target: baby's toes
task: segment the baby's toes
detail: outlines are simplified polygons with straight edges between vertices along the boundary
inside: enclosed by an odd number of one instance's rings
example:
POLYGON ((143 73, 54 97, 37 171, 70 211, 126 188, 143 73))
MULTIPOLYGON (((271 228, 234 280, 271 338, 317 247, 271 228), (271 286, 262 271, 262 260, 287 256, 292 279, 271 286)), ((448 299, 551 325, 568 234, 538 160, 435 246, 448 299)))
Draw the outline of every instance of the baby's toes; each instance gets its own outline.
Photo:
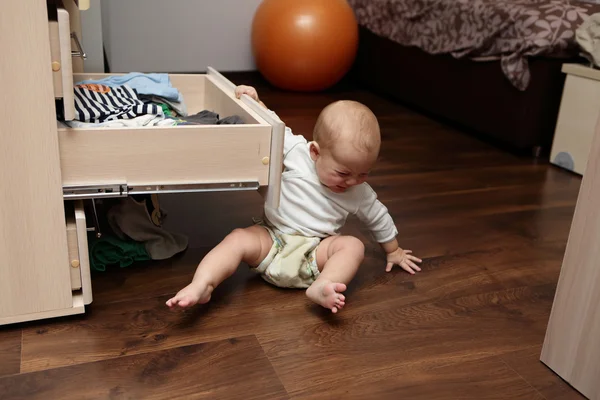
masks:
POLYGON ((346 286, 345 284, 341 283, 335 283, 333 287, 335 292, 340 293, 345 291, 347 287, 346 286))
POLYGON ((180 298, 178 302, 176 303, 181 307, 186 307, 191 304, 191 300, 189 296, 183 296, 185 297, 180 298))

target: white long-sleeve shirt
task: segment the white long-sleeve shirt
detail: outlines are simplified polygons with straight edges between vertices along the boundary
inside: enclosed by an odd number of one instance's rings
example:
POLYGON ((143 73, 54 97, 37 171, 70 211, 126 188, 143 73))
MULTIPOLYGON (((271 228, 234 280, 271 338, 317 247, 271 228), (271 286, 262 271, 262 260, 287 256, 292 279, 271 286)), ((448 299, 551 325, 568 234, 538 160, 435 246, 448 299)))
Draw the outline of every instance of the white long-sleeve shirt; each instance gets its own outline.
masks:
POLYGON ((349 214, 354 214, 364 223, 378 242, 383 243, 394 239, 398 232, 392 219, 386 207, 378 200, 375 191, 366 183, 354 186, 341 193, 335 193, 320 183, 317 173, 315 163, 310 157, 309 144, 302 135, 294 135, 290 129, 286 127, 284 143, 284 170, 282 175, 280 207, 275 209, 265 205, 265 215, 271 224, 284 233, 323 238, 339 234, 339 230, 343 227, 349 214))

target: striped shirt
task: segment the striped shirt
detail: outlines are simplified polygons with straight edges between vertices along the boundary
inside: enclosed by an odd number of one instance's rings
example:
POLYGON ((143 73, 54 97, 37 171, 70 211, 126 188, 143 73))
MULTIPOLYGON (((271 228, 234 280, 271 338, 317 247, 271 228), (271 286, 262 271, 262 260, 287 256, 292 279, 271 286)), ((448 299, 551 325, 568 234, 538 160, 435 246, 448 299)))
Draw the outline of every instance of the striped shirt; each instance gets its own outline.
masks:
POLYGON ((95 123, 101 123, 107 121, 122 119, 131 119, 141 115, 145 115, 149 114, 154 115, 164 116, 162 108, 155 104, 150 103, 146 104, 138 98, 136 91, 127 85, 111 87, 100 84, 83 84, 74 86, 76 118, 75 119, 82 122, 95 123))

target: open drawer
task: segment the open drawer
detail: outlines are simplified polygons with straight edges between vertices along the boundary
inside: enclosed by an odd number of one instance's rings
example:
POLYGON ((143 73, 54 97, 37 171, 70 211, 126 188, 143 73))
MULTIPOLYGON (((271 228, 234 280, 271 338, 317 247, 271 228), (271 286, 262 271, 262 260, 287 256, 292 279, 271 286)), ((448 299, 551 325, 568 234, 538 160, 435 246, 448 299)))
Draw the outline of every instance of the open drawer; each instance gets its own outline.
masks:
MULTIPOLYGON (((284 123, 246 95, 241 100, 235 98, 234 84, 210 67, 208 74, 170 74, 171 84, 181 92, 190 115, 206 110, 217 112, 222 117, 236 115, 241 117, 245 124, 231 125, 193 125, 160 127, 72 128, 61 125, 58 130, 62 179, 65 198, 87 198, 107 196, 121 196, 129 194, 188 192, 227 190, 255 190, 262 186, 268 186, 266 201, 274 207, 278 206, 282 163, 284 123)), ((105 77, 110 74, 74 74, 74 82, 105 77)))

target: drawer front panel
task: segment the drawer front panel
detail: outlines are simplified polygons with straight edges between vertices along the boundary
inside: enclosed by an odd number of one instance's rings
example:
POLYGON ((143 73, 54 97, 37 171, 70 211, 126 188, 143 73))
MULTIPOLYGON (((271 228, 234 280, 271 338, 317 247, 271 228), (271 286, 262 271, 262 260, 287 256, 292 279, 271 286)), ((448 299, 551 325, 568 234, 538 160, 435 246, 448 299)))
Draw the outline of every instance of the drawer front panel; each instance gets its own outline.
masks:
POLYGON ((92 293, 91 276, 88 245, 87 234, 87 223, 83 203, 80 199, 75 202, 75 220, 77 236, 77 242, 78 248, 81 278, 81 290, 83 298, 83 303, 86 305, 92 303, 92 293))
POLYGON ((71 277, 71 286, 72 290, 81 290, 81 278, 80 265, 81 265, 78 246, 77 229, 76 225, 75 214, 73 210, 67 207, 66 212, 66 227, 68 251, 68 264, 67 268, 69 268, 71 277))
POLYGON ((257 181, 262 185, 268 184, 269 172, 268 159, 270 152, 270 126, 239 125, 237 126, 186 126, 167 128, 125 129, 59 129, 59 140, 63 186, 96 185, 100 184, 123 183, 130 185, 181 184, 209 182, 234 182, 257 181))
POLYGON ((71 120, 75 118, 75 114, 73 84, 73 75, 71 49, 71 29, 70 25, 69 14, 64 8, 58 7, 56 10, 56 20, 49 20, 48 23, 50 42, 51 58, 51 66, 53 73, 53 82, 55 98, 62 99, 62 113, 65 120, 71 120))

